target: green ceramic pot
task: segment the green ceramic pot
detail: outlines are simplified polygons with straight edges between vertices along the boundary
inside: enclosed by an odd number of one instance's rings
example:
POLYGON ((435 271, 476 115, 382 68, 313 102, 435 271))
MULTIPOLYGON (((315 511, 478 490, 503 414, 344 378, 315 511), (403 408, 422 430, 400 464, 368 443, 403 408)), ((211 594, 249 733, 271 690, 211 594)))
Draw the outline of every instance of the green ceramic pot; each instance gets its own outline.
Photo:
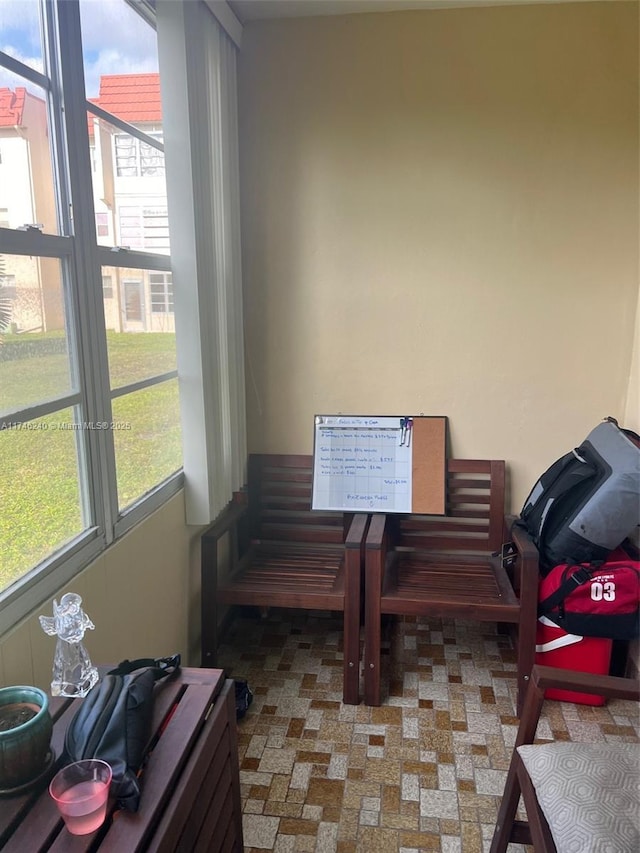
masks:
POLYGON ((0 790, 4 792, 27 785, 36 779, 44 772, 51 757, 50 748, 52 725, 47 694, 38 688, 30 686, 13 686, 0 689, 0 790))

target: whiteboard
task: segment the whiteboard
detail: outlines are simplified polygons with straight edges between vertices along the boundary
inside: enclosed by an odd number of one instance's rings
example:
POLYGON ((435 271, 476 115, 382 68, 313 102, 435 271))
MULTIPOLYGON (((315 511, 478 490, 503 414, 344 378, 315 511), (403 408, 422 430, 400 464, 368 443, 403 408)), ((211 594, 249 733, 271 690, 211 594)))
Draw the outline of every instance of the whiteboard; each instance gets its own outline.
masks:
POLYGON ((316 415, 314 427, 314 451, 312 509, 400 513, 419 512, 442 515, 445 510, 445 451, 446 417, 316 415))

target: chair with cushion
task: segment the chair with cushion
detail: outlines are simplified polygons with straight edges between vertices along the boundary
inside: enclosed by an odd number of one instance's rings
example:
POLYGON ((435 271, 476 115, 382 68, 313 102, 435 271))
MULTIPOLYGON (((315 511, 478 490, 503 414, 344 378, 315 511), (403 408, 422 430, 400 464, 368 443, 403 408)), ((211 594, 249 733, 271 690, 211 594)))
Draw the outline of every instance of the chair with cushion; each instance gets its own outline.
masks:
MULTIPOLYGON (((591 743, 559 742, 533 744, 547 688, 559 688, 636 701, 640 698, 640 682, 636 680, 557 669, 536 665, 532 671, 490 853, 505 853, 509 842, 532 845, 537 853, 636 853, 640 848, 640 743, 605 742, 591 743), (527 821, 515 820, 520 796, 526 809, 527 821)), ((637 717, 637 707, 632 713, 637 717)))

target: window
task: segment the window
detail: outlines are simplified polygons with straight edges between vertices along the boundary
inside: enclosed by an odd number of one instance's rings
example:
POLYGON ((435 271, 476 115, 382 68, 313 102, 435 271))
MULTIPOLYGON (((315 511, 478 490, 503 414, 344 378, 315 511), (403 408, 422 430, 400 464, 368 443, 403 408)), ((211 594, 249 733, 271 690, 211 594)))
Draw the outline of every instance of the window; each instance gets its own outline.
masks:
POLYGON ((131 248, 142 248, 154 250, 169 250, 169 236, 168 215, 166 206, 160 207, 142 207, 125 205, 120 207, 119 213, 120 235, 120 245, 131 248))
POLYGON ((97 236, 100 237, 108 236, 109 232, 108 215, 107 213, 96 213, 96 224, 97 236))
POLYGON ((154 29, 124 0, 96 3, 81 0, 27 0, 8 32, 17 45, 0 49, 0 124, 3 129, 3 155, 0 193, 0 307, 2 311, 0 374, 0 505, 0 632, 37 605, 48 591, 60 587, 107 546, 181 487, 181 447, 166 195, 150 178, 165 172, 160 113, 154 117, 150 136, 137 129, 134 95, 128 96, 129 117, 115 104, 112 118, 107 109, 114 94, 113 77, 125 77, 131 93, 148 77, 158 89, 154 29), (154 192, 135 196, 115 179, 120 168, 150 179, 154 192), (117 51, 120 67, 148 68, 148 73, 121 75, 99 65, 117 51), (107 246, 115 224, 130 239, 132 251, 120 252, 107 246), (42 27, 47 35, 28 53, 26 44, 42 27))
MULTIPOLYGON (((38 225, 43 233, 57 235, 65 233, 54 175, 56 166, 52 154, 51 142, 55 137, 56 129, 52 127, 49 106, 52 97, 48 78, 18 62, 16 67, 25 69, 22 75, 3 66, 0 54, 0 127, 2 131, 2 162, 0 166, 0 218, 4 224, 0 226, 17 228, 38 225)), ((1 7, 5 0, 0 0, 1 7)))
POLYGON ((0 274, 0 298, 14 300, 16 297, 16 277, 12 274, 0 274))
POLYGON ((123 281, 125 320, 129 323, 142 323, 143 319, 143 310, 142 306, 143 294, 143 283, 141 279, 131 279, 123 281))
POLYGON ((174 308, 173 303, 173 290, 171 276, 170 274, 149 274, 150 284, 151 308, 152 313, 159 313, 164 314, 173 313, 174 308))
MULTIPOLYGON (((118 134, 115 138, 116 161, 117 175, 121 177, 160 176, 165 175, 164 162, 164 154, 138 138, 124 134, 118 134)), ((162 142, 162 132, 149 132, 148 135, 162 142)))

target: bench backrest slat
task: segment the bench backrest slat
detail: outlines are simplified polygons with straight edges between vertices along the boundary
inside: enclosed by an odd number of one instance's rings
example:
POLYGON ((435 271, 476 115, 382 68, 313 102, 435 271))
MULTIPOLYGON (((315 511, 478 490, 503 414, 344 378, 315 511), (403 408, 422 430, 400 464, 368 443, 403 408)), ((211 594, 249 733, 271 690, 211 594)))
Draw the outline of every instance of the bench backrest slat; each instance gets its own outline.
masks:
POLYGON ((502 544, 505 503, 505 465, 503 461, 453 459, 448 461, 447 480, 447 514, 443 516, 407 515, 398 517, 396 524, 397 535, 396 542, 399 547, 421 550, 492 553, 498 550, 502 544))
POLYGON ((311 455, 299 455, 251 454, 249 458, 248 484, 250 528, 250 537, 261 541, 338 544, 344 542, 344 517, 342 512, 313 511, 311 507, 313 459, 311 455))

